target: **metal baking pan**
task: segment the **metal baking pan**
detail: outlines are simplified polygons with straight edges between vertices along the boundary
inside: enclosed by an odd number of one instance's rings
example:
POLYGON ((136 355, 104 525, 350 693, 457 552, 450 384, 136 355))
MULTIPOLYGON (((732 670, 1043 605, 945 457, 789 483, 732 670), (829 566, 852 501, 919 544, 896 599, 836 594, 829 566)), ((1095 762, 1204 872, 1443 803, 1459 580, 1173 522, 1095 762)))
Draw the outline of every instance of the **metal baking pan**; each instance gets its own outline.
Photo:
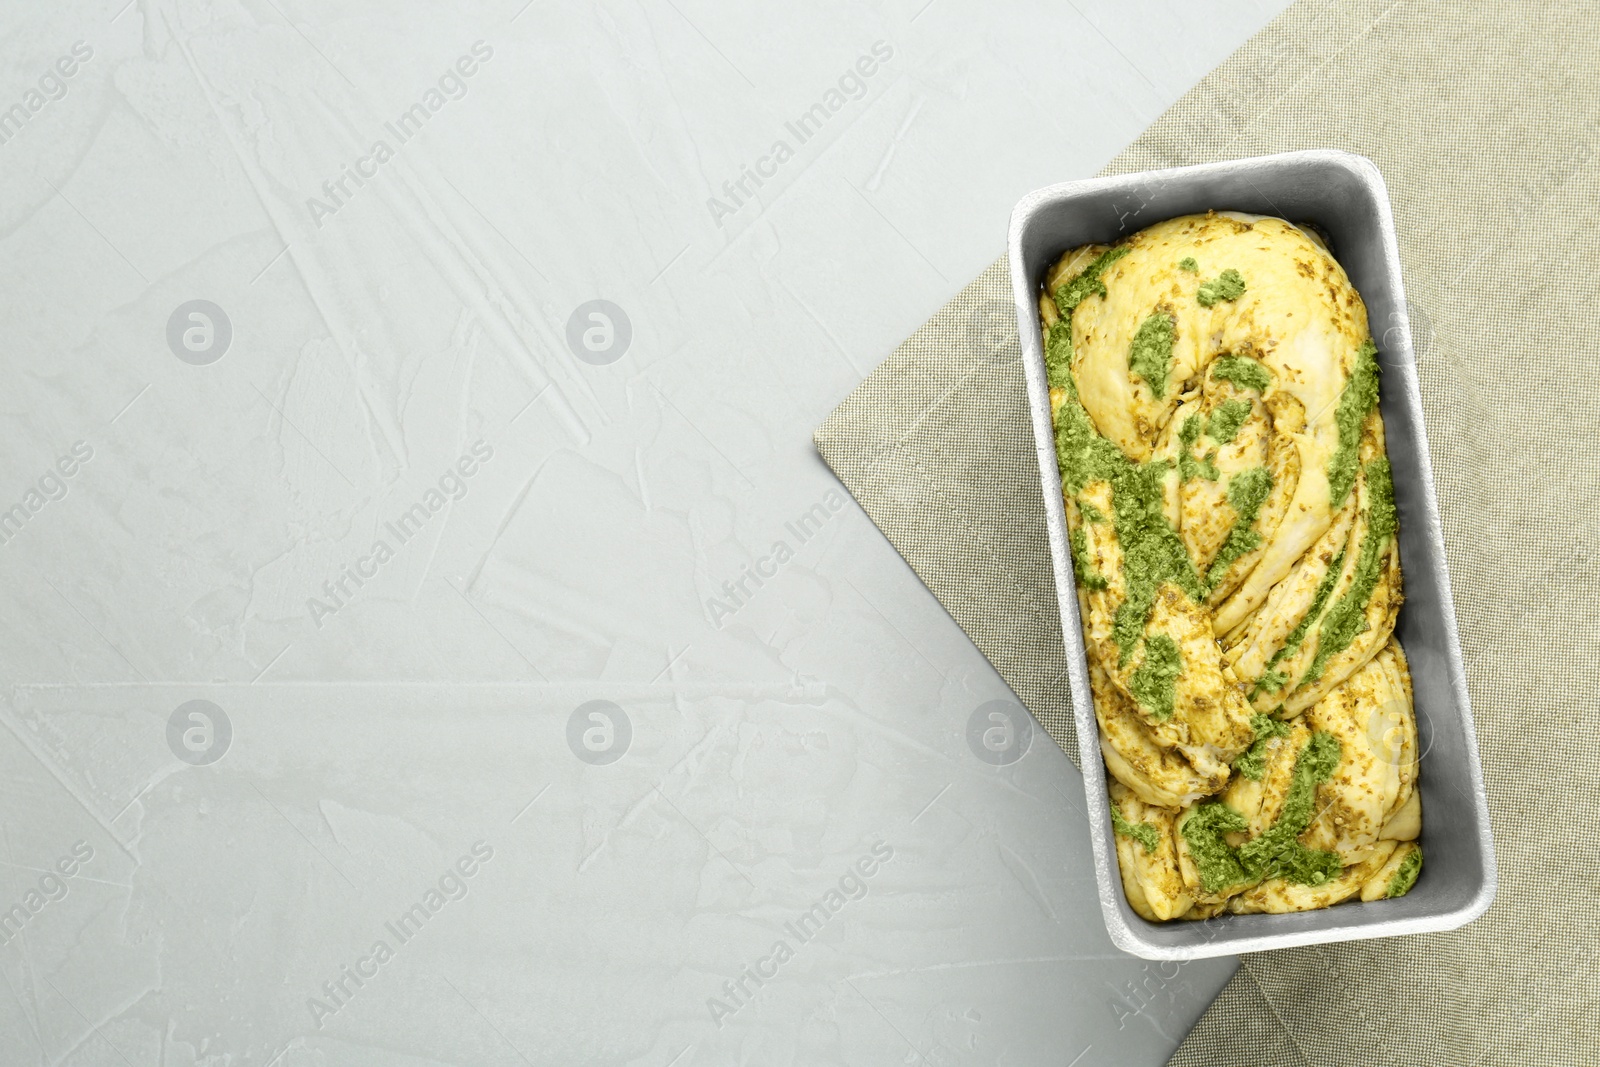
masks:
POLYGON ((1489 816, 1455 619, 1393 222, 1386 187, 1376 166, 1364 157, 1336 150, 1309 150, 1219 163, 1062 183, 1032 193, 1020 200, 1010 219, 1008 251, 1068 664, 1068 676, 1080 746, 1099 899, 1112 942, 1143 959, 1180 960, 1357 939, 1457 929, 1486 911, 1495 894, 1497 879, 1489 816), (1407 896, 1295 914, 1224 915, 1205 921, 1150 922, 1136 915, 1124 898, 1109 818, 1107 784, 1092 704, 1054 443, 1037 303, 1044 274, 1063 252, 1086 243, 1109 243, 1162 220, 1212 209, 1273 215, 1318 228, 1365 302, 1382 364, 1381 402, 1400 524, 1400 546, 1405 596, 1395 632, 1410 659, 1421 759, 1423 875, 1407 896))

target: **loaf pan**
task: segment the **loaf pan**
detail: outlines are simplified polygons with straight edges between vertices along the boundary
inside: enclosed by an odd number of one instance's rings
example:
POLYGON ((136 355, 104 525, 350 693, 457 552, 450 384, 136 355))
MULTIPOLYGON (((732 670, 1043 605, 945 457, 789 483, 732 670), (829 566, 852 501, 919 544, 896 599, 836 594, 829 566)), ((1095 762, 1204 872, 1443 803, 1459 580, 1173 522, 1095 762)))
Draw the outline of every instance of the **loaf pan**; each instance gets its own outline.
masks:
POLYGON ((1032 192, 1018 203, 1010 220, 1008 250, 1047 520, 1086 795, 1099 900, 1110 937, 1120 949, 1146 959, 1181 960, 1332 942, 1456 929, 1483 913, 1493 900, 1497 879, 1489 816, 1457 631, 1393 220, 1384 180, 1371 160, 1340 150, 1313 150, 1064 183, 1032 192), (1054 439, 1037 304, 1046 270, 1066 251, 1085 244, 1112 242, 1162 220, 1212 209, 1278 216, 1319 230, 1366 304, 1382 367, 1381 403, 1398 512, 1405 599, 1395 631, 1410 662, 1419 739, 1425 868, 1414 888, 1403 897, 1290 914, 1223 915, 1206 921, 1150 922, 1138 916, 1124 898, 1109 818, 1107 785, 1090 689, 1054 439))

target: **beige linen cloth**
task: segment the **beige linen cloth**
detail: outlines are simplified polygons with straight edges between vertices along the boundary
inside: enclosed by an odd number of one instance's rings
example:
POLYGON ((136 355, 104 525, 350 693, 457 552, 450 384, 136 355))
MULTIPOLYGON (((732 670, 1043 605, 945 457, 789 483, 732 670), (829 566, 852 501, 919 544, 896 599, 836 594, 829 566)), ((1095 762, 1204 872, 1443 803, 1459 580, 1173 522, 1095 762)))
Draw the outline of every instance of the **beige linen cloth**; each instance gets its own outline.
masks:
MULTIPOLYGON (((1594 3, 1335 2, 1300 0, 1200 83, 1106 168, 1109 174, 1321 146, 1368 155, 1384 173, 1393 199, 1459 619, 1501 866, 1498 900, 1484 917, 1457 931, 1252 954, 1172 1059, 1174 1065, 1600 1064, 1600 848, 1600 743, 1600 362, 1600 11, 1594 3)), ((1062 748, 1077 758, 1053 579, 1006 264, 1001 258, 903 344, 815 433, 821 455, 1062 748)), ((1378 343, 1394 323, 1372 322, 1378 343)))

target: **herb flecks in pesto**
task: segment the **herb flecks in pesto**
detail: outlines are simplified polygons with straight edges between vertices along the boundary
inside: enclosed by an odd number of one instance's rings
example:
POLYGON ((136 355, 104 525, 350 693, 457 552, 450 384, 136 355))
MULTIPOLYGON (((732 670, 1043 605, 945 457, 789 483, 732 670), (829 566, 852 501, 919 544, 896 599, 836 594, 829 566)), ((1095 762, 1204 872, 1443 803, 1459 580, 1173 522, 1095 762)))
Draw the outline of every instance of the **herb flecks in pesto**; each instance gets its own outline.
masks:
POLYGON ((1314 817, 1317 786, 1330 778, 1341 757, 1340 743, 1332 734, 1317 731, 1297 755, 1284 803, 1273 825, 1235 849, 1226 842, 1224 834, 1248 831, 1248 822, 1241 814, 1221 801, 1198 805, 1180 826, 1199 874, 1203 891, 1216 894, 1236 885, 1278 877, 1300 884, 1319 885, 1339 876, 1343 869, 1336 853, 1305 848, 1298 840, 1314 817))
POLYGON ((1247 356, 1229 354, 1218 358, 1211 364, 1211 374, 1214 379, 1222 381, 1230 381, 1241 388, 1254 390, 1263 394, 1270 385, 1270 373, 1261 363, 1247 356))
POLYGON ((1120 662, 1125 663, 1140 640, 1162 583, 1173 582, 1196 603, 1204 602, 1204 587, 1182 540, 1164 514, 1164 482, 1171 465, 1161 461, 1136 466, 1111 445, 1126 466, 1114 481, 1114 525, 1122 551, 1125 598, 1114 613, 1112 634, 1120 650, 1120 662))
POLYGON ((1295 627, 1286 637, 1284 643, 1268 662, 1261 676, 1256 680, 1250 694, 1251 700, 1260 692, 1276 692, 1287 683, 1288 677, 1275 669, 1280 662, 1297 651, 1312 627, 1318 619, 1332 591, 1343 571, 1347 550, 1341 549, 1317 585, 1310 606, 1295 627))
POLYGON ((1097 433, 1080 401, 1075 382, 1069 373, 1062 382, 1069 395, 1055 411, 1056 450, 1064 491, 1077 496, 1091 480, 1112 480, 1132 463, 1118 448, 1097 433))
POLYGON ((1183 668, 1181 652, 1173 638, 1163 634, 1155 634, 1146 639, 1144 659, 1131 675, 1128 689, 1136 702, 1156 720, 1165 722, 1173 716, 1175 704, 1176 681, 1183 668))
POLYGON ((1250 694, 1252 701, 1259 692, 1273 693, 1281 689, 1288 682, 1288 677, 1282 672, 1275 669, 1273 665, 1269 665, 1255 682, 1250 694))
POLYGON ((1219 405, 1212 413, 1207 428, 1207 433, 1219 443, 1225 444, 1234 440, 1239 430, 1252 414, 1252 405, 1247 401, 1239 399, 1230 399, 1219 405))
POLYGON ((1145 381, 1157 399, 1162 399, 1166 395, 1174 345, 1176 339, 1175 320, 1171 313, 1156 311, 1145 319, 1136 332, 1131 342, 1128 358, 1129 369, 1145 381))
POLYGON ((1266 468, 1257 467, 1241 472, 1233 477, 1228 484, 1227 497, 1238 518, 1207 571, 1207 585, 1214 588, 1236 561, 1260 545, 1263 537, 1253 526, 1273 484, 1272 476, 1266 468))
POLYGON ((1081 527, 1070 530, 1069 539, 1076 578, 1079 585, 1089 590, 1105 590, 1108 586, 1107 578, 1097 571, 1087 557, 1086 537, 1081 527))
POLYGON ((1105 516, 1097 507, 1086 501, 1079 501, 1078 505, 1080 513, 1084 522, 1090 524, 1097 524, 1105 521, 1105 516))
POLYGON ((1393 898, 1404 896, 1413 887, 1422 868, 1423 856, 1420 848, 1414 847, 1402 861, 1387 883, 1384 897, 1393 898))
POLYGON ((1296 757, 1287 792, 1278 816, 1273 825, 1238 848, 1240 864, 1255 878, 1281 877, 1300 884, 1319 885, 1339 875, 1343 868, 1335 853, 1305 848, 1297 839, 1306 830, 1315 814, 1315 798, 1318 785, 1331 777, 1341 758, 1340 741, 1330 733, 1319 731, 1314 733, 1296 757))
POLYGON ((1225 270, 1216 278, 1200 285, 1196 294, 1197 301, 1204 307, 1210 307, 1221 301, 1234 301, 1245 292, 1246 284, 1242 275, 1235 269, 1230 268, 1225 270))
POLYGON ((1076 306, 1091 294, 1106 295, 1106 289, 1101 277, 1106 269, 1132 250, 1126 244, 1110 248, 1097 257, 1093 263, 1057 288, 1052 296, 1062 317, 1069 321, 1076 306))
POLYGON ((1159 846, 1159 835, 1156 826, 1146 822, 1133 823, 1125 817, 1118 806, 1113 802, 1110 807, 1111 817, 1115 833, 1133 840, 1143 845, 1146 854, 1154 854, 1159 846))
POLYGON ((1320 679, 1329 661, 1349 646, 1356 636, 1366 628, 1366 608, 1381 575, 1389 541, 1396 531, 1397 523, 1390 466, 1387 458, 1378 458, 1366 465, 1368 497, 1367 527, 1360 544, 1351 582, 1345 592, 1328 610, 1319 627, 1316 651, 1297 688, 1313 683, 1320 679))
POLYGON ((1337 878, 1343 873, 1343 866, 1336 852, 1310 849, 1296 841, 1292 841, 1277 857, 1269 877, 1280 877, 1288 881, 1304 885, 1320 885, 1337 878))
POLYGON ((1360 444, 1364 422, 1378 400, 1380 368, 1376 358, 1377 348, 1369 338, 1358 351, 1353 369, 1342 390, 1335 416, 1338 434, 1338 446, 1327 467, 1331 509, 1338 510, 1344 503, 1356 479, 1360 444))
POLYGON ((1197 460, 1193 457, 1193 447, 1202 432, 1203 419, 1197 415, 1190 415, 1180 427, 1179 438, 1182 448, 1179 453, 1179 471, 1181 481, 1188 481, 1198 477, 1215 482, 1221 474, 1215 465, 1216 450, 1211 450, 1203 459, 1197 460))
POLYGON ((1179 269, 1190 273, 1198 273, 1199 268, 1195 257, 1186 257, 1178 262, 1179 269))
POLYGON ((1163 511, 1164 481, 1171 464, 1160 461, 1141 465, 1133 463, 1116 445, 1100 436, 1094 429, 1069 374, 1066 383, 1068 395, 1055 411, 1056 449, 1064 491, 1076 497, 1090 481, 1108 480, 1113 490, 1112 522, 1123 558, 1124 599, 1114 613, 1113 632, 1123 663, 1138 645, 1161 583, 1171 580, 1198 604, 1204 597, 1202 584, 1182 541, 1163 511))
POLYGON ((1239 858, 1238 850, 1227 843, 1225 834, 1248 831, 1248 822, 1242 814, 1220 800, 1197 805, 1182 821, 1180 831, 1188 845, 1190 857, 1195 864, 1203 891, 1214 894, 1252 880, 1239 858))
POLYGON ((1070 318, 1061 318, 1052 324, 1045 336, 1045 362, 1048 385, 1052 387, 1065 387, 1070 377, 1070 364, 1072 353, 1070 318))
POLYGON ((1262 780, 1265 770, 1265 755, 1271 740, 1288 736, 1292 730, 1288 724, 1261 713, 1251 715, 1250 723, 1256 738, 1248 750, 1234 761, 1233 768, 1246 778, 1256 781, 1262 780))

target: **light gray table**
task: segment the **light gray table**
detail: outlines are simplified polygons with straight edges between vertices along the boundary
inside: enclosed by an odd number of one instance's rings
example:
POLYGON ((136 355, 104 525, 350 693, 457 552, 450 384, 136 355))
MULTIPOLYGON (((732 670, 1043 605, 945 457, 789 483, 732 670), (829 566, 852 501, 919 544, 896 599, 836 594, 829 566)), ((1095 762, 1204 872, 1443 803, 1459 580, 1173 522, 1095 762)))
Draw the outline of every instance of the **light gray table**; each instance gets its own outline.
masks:
POLYGON ((106 0, 7 7, 0 42, 0 263, 4 293, 0 508, 0 1063, 9 1064, 1071 1064, 1160 1064, 1232 970, 1232 961, 1147 965, 1111 948, 1094 899, 1077 771, 1023 718, 1005 686, 816 459, 809 432, 884 354, 1000 252, 1010 205, 1029 188, 1092 172, 1281 6, 1163 2, 754 5, 675 0, 620 4, 106 0))

